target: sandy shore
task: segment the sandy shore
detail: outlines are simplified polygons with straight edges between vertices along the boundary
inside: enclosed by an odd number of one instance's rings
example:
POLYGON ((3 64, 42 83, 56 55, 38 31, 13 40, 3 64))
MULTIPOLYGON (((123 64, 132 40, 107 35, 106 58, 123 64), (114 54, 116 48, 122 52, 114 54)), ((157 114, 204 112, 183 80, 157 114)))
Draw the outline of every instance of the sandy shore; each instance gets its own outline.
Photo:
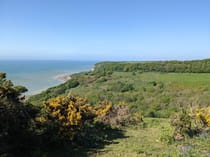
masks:
POLYGON ((65 82, 71 79, 71 75, 69 74, 63 74, 55 76, 55 79, 60 81, 65 82))

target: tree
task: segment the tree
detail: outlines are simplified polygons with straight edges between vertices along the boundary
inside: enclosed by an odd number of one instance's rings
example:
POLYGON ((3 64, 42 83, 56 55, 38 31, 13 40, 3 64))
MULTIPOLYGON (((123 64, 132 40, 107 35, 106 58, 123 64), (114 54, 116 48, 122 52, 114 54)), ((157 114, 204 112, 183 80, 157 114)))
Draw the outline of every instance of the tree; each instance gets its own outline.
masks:
POLYGON ((0 73, 0 157, 2 153, 3 154, 7 154, 5 156, 9 154, 15 153, 22 152, 23 148, 25 151, 25 147, 29 147, 27 142, 29 137, 31 127, 31 122, 34 117, 35 117, 37 110, 34 108, 29 104, 24 104, 23 101, 24 97, 22 94, 27 90, 25 87, 21 86, 14 86, 12 82, 11 81, 6 79, 6 73, 0 73))

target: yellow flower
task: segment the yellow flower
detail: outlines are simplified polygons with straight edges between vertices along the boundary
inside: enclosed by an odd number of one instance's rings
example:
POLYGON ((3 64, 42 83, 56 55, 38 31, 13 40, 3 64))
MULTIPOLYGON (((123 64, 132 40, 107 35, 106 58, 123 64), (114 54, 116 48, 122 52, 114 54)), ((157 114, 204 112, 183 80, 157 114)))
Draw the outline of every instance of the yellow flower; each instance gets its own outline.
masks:
POLYGON ((201 120, 201 123, 202 121, 204 125, 210 126, 210 106, 206 107, 205 107, 198 109, 196 109, 196 114, 195 114, 197 118, 201 120))
POLYGON ((45 117, 38 117, 36 120, 41 123, 45 123, 46 121, 45 117))

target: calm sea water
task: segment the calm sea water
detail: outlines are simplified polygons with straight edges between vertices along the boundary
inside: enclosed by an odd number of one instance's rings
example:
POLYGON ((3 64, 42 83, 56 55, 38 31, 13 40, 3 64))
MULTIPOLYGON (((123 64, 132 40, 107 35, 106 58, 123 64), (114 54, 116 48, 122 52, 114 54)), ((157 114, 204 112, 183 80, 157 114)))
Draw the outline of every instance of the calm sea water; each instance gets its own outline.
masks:
POLYGON ((30 95, 38 93, 48 88, 59 84, 63 82, 57 79, 56 78, 60 75, 67 74, 71 74, 84 71, 90 71, 93 67, 96 62, 90 61, 0 61, 0 72, 6 72, 7 74, 7 78, 11 80, 16 85, 21 85, 25 86, 29 90, 26 94, 26 95, 30 95))

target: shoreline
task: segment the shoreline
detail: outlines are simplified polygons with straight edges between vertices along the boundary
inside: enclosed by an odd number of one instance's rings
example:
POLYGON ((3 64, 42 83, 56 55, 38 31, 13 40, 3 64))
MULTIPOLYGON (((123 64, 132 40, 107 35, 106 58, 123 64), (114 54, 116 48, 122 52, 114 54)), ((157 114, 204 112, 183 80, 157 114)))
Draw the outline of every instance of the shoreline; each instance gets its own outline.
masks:
MULTIPOLYGON (((66 73, 62 73, 57 75, 55 75, 52 77, 50 77, 54 80, 58 81, 57 85, 52 86, 53 87, 59 85, 59 84, 67 82, 67 81, 72 79, 72 75, 75 74, 82 72, 89 72, 87 71, 89 70, 84 70, 86 71, 76 71, 67 73, 66 71, 66 73)), ((25 96, 29 98, 29 97, 40 93, 48 89, 49 88, 51 88, 51 86, 49 87, 43 88, 35 91, 31 91, 30 94, 27 92, 26 91, 25 96)), ((88 71, 94 71, 95 70, 95 66, 92 66, 92 68, 88 71)))
POLYGON ((7 73, 7 79, 11 80, 14 84, 15 85, 21 85, 27 88, 28 90, 27 92, 23 93, 24 95, 29 96, 35 95, 40 93, 48 89, 59 85, 60 84, 64 83, 73 78, 74 74, 82 72, 87 72, 91 70, 93 70, 93 68, 96 62, 90 61, 16 61, 18 62, 13 61, 5 61, 0 63, 2 70, 0 71, 3 71, 7 73), (21 67, 26 67, 22 70, 21 67), (42 67, 46 67, 46 69, 44 68, 42 67), (7 64, 10 63, 11 62, 11 64, 7 64), (14 64, 15 66, 12 65, 14 64))
POLYGON ((53 78, 58 81, 65 82, 71 79, 72 79, 71 74, 66 73, 64 74, 57 75, 53 78))
MULTIPOLYGON (((59 81, 60 83, 64 83, 69 80, 72 79, 71 75, 66 73, 64 74, 62 74, 54 76, 53 79, 59 81)), ((41 92, 46 90, 51 87, 47 87, 42 89, 40 89, 32 92, 28 95, 27 93, 29 92, 27 92, 23 94, 27 97, 25 98, 27 99, 31 96, 41 93, 41 92)))

